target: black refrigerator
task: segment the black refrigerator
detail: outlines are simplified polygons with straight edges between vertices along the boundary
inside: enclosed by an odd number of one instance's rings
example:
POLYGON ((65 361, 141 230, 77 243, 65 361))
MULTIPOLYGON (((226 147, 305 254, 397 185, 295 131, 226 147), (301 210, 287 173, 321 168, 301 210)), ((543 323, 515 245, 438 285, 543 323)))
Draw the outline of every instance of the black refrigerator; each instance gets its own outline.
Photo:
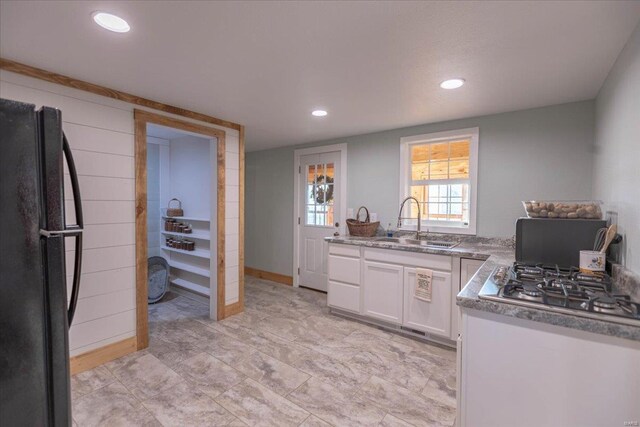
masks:
POLYGON ((82 212, 77 176, 70 148, 62 130, 61 111, 55 108, 43 107, 37 111, 34 105, 4 99, 0 99, 0 426, 68 426, 72 424, 71 411, 68 330, 72 321, 78 296, 82 251, 82 212), (65 222, 64 165, 65 159, 71 184, 76 223, 68 226, 65 222), (65 265, 65 240, 75 239, 74 272, 67 272, 65 265), (74 275, 69 295, 67 291, 67 273, 74 275))

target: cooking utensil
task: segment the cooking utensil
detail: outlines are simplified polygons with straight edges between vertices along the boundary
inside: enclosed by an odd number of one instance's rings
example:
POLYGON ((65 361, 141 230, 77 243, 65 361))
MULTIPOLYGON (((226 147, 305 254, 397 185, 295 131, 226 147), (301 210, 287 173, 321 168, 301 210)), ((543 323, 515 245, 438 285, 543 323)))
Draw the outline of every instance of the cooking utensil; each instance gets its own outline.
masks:
POLYGON ((596 237, 594 243, 593 250, 595 251, 599 251, 602 247, 604 243, 606 235, 607 229, 608 231, 607 227, 603 227, 605 228, 600 228, 596 233, 596 237))
POLYGON ((617 232, 617 225, 615 224, 611 224, 607 230, 605 241, 602 248, 600 251, 603 255, 607 251, 608 247, 615 237, 617 232))

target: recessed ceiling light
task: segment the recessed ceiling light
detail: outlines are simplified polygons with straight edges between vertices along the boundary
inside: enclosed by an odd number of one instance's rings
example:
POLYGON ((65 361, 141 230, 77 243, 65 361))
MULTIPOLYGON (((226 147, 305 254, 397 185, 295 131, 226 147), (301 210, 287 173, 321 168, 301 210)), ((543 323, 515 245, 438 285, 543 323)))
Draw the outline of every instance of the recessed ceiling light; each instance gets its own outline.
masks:
POLYGON ((106 29, 113 32, 121 33, 125 33, 130 31, 130 27, 128 23, 123 19, 115 15, 109 13, 97 11, 92 14, 93 19, 97 24, 106 29))
POLYGON ((314 110, 311 114, 314 116, 319 117, 323 117, 327 115, 328 114, 327 111, 323 110, 314 110))
POLYGON ((461 87, 465 82, 465 80, 460 78, 453 78, 455 79, 451 79, 443 81, 440 85, 441 88, 446 89, 455 89, 461 87))

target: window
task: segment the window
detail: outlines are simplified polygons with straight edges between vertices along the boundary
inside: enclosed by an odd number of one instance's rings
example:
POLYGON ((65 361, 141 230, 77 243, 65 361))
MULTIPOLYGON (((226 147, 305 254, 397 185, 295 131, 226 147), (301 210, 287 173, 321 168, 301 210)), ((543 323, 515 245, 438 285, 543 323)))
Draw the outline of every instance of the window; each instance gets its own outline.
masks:
POLYGON ((306 200, 305 206, 306 208, 305 225, 311 225, 324 226, 333 227, 334 207, 334 163, 322 163, 320 164, 307 165, 306 170, 307 181, 306 200))
MULTIPOLYGON (((463 234, 475 234, 475 217, 477 186, 478 128, 458 130, 401 138, 401 202, 405 197, 412 196, 419 200, 421 226, 423 230, 463 234)), ((402 229, 416 230, 418 208, 414 201, 406 204, 403 214, 402 229)))

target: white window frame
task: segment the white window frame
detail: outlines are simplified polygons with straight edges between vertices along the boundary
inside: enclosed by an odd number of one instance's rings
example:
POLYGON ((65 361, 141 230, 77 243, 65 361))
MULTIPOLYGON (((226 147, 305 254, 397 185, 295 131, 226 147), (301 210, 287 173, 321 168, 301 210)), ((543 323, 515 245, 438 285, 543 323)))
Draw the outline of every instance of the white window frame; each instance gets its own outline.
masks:
MULTIPOLYGON (((421 222, 422 230, 439 233, 476 235, 477 201, 478 188, 477 184, 478 162, 479 128, 470 128, 425 134, 401 138, 400 151, 400 203, 410 194, 411 170, 411 146, 419 144, 439 142, 466 138, 470 139, 469 168, 470 193, 469 204, 469 223, 468 227, 451 226, 440 225, 434 226, 432 222, 421 222)), ((400 230, 408 230, 415 231, 418 227, 414 224, 403 224, 400 230)))

